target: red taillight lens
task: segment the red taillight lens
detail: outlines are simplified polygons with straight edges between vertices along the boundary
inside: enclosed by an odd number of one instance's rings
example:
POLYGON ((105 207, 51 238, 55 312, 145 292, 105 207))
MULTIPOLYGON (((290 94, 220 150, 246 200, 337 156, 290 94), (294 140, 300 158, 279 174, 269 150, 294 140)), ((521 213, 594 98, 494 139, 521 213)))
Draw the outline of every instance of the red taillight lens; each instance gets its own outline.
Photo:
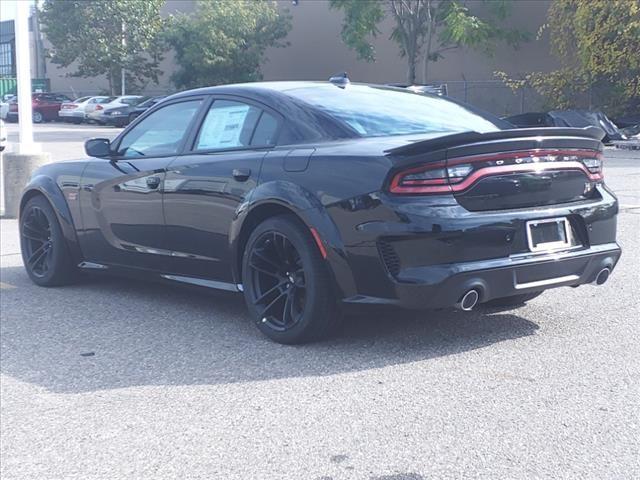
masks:
POLYGON ((414 168, 396 174, 393 178, 390 187, 391 193, 404 194, 427 193, 445 193, 451 191, 446 171, 445 162, 439 162, 414 168))
POLYGON ((16 103, 14 103, 9 105, 9 111, 13 112, 17 112, 18 110, 18 104, 16 103))
POLYGON ((102 110, 104 109, 104 107, 100 105, 96 105, 95 111, 102 110))
POLYGON ((602 153, 594 150, 553 150, 531 150, 456 158, 424 165, 399 172, 393 178, 390 185, 390 192, 398 194, 427 194, 457 192, 464 190, 486 176, 516 173, 539 172, 547 170, 580 170, 593 182, 603 181, 602 153))

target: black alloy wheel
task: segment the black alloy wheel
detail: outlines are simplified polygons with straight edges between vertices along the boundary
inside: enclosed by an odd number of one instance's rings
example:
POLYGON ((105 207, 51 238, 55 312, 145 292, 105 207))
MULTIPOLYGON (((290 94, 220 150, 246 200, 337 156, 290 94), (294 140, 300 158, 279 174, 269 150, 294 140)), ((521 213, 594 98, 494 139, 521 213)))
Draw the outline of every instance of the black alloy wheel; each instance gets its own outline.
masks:
POLYGON ((70 257, 67 246, 55 213, 46 199, 39 195, 29 200, 22 211, 20 217, 20 236, 23 261, 29 276, 36 284, 43 286, 51 286, 64 284, 69 282, 76 271, 70 257))
POLYGON ((287 344, 302 343, 326 336, 338 325, 340 316, 336 306, 333 284, 328 268, 309 230, 302 222, 292 215, 285 215, 267 219, 253 231, 247 243, 243 260, 243 285, 248 308, 258 327, 263 333, 275 341, 287 344))
POLYGON ((53 246, 51 238, 51 226, 47 217, 39 206, 35 205, 29 208, 24 214, 24 219, 22 225, 22 233, 25 259, 27 268, 36 276, 42 278, 47 274, 52 266, 52 262, 53 246))
POLYGON ((306 285, 305 276, 300 255, 290 240, 280 232, 270 231, 261 235, 254 244, 250 254, 249 265, 253 296, 252 300, 259 312, 260 321, 276 331, 284 331, 291 328, 299 322, 304 312, 306 297, 306 285))

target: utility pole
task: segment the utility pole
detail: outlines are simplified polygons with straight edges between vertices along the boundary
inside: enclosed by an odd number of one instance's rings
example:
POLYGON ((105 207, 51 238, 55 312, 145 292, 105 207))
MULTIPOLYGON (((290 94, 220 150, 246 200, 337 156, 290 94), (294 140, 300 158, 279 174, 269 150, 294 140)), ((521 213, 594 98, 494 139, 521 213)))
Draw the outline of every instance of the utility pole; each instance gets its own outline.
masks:
POLYGON ((126 56, 125 51, 126 53, 125 23, 123 19, 122 24, 122 46, 123 54, 122 61, 123 63, 121 67, 121 95, 124 96, 126 91, 125 83, 126 81, 124 62, 126 56))

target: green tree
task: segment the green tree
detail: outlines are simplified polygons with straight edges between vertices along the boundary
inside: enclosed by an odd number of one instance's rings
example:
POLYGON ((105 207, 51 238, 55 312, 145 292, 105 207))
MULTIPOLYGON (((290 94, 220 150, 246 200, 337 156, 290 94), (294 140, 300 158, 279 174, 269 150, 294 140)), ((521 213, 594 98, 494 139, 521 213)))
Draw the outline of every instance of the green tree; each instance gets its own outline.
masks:
POLYGON ((614 115, 637 110, 640 106, 640 0, 554 0, 548 11, 547 22, 540 30, 539 36, 549 33, 552 54, 560 60, 563 68, 550 72, 533 72, 522 74, 517 79, 511 78, 504 72, 496 72, 496 76, 515 90, 526 87, 532 87, 546 98, 550 108, 600 108, 614 115))
POLYGON ((280 47, 288 45, 283 41, 291 27, 289 11, 281 12, 273 1, 260 0, 244 1, 207 0, 198 2, 195 12, 189 15, 183 14, 172 17, 166 39, 175 51, 179 68, 172 78, 177 87, 191 88, 210 85, 261 80, 260 65, 264 57, 265 50, 269 47, 280 47))
POLYGON ((379 25, 382 20, 388 17, 394 18, 394 25, 390 38, 399 44, 401 56, 407 59, 408 66, 407 77, 408 83, 415 83, 417 75, 417 67, 422 59, 424 67, 422 81, 428 81, 430 63, 435 62, 442 58, 447 51, 463 47, 478 48, 490 56, 497 42, 503 41, 517 49, 520 43, 529 39, 529 33, 507 28, 501 25, 510 15, 511 0, 483 0, 482 16, 471 12, 465 0, 330 0, 331 7, 343 11, 344 15, 342 30, 343 41, 357 52, 358 58, 368 61, 375 61, 375 50, 370 41, 381 33, 379 25))
POLYGON ((48 53, 51 57, 53 63, 66 67, 73 65, 76 69, 69 76, 86 77, 107 76, 111 94, 119 93, 121 88, 121 73, 124 68, 129 90, 142 87, 150 81, 157 82, 159 73, 158 65, 162 58, 163 46, 157 37, 164 25, 159 12, 165 0, 44 0, 40 16, 44 32, 51 45, 48 53))

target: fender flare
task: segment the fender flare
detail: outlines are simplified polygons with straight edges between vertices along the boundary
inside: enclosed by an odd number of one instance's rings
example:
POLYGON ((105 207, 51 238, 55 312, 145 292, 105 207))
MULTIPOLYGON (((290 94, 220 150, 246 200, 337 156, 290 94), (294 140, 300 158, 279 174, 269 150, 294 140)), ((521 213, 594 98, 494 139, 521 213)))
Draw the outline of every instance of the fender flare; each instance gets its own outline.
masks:
POLYGON ((36 194, 40 194, 44 196, 53 208, 59 223, 70 252, 75 263, 79 263, 84 259, 81 250, 72 216, 68 205, 62 191, 55 181, 51 177, 44 175, 37 175, 31 179, 23 191, 20 203, 20 217, 26 202, 36 194))
POLYGON ((242 284, 241 266, 242 256, 244 252, 244 244, 254 224, 252 220, 259 211, 269 207, 274 207, 283 212, 287 210, 296 215, 307 227, 312 228, 317 232, 327 252, 326 260, 342 299, 356 294, 355 281, 353 277, 342 238, 338 228, 325 208, 315 196, 295 183, 284 181, 274 181, 259 185, 251 194, 247 201, 239 206, 229 232, 229 250, 233 259, 233 277, 238 284, 242 284))

